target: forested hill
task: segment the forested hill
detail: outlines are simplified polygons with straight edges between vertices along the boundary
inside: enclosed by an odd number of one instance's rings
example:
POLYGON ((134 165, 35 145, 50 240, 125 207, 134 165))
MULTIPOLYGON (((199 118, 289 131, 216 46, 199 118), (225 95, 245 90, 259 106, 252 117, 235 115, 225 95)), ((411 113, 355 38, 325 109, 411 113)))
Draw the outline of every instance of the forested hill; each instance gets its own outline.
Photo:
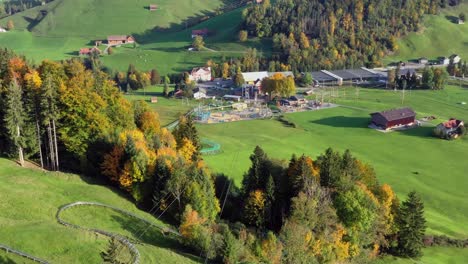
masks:
POLYGON ((290 64, 292 70, 306 71, 307 70, 364 66, 372 67, 380 65, 382 57, 398 50, 397 38, 410 32, 420 30, 423 14, 437 14, 440 8, 450 5, 457 5, 461 1, 455 0, 416 0, 412 1, 400 0, 358 0, 354 1, 344 0, 320 0, 316 1, 304 0, 279 0, 272 4, 267 0, 260 5, 253 6, 245 10, 243 14, 243 27, 251 36, 266 37, 272 37, 273 45, 277 55, 275 59, 290 64))

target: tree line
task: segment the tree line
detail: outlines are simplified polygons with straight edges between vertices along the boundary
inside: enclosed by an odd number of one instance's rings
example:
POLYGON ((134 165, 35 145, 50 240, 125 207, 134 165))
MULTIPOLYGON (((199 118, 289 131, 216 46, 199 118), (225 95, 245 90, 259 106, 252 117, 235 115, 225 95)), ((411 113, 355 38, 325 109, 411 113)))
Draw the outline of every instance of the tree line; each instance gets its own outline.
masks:
POLYGON ((225 263, 335 263, 348 261, 362 263, 377 257, 383 253, 415 258, 420 257, 425 229, 424 206, 419 196, 412 191, 402 204, 389 185, 379 183, 372 167, 355 158, 348 150, 341 154, 329 148, 315 160, 303 155, 299 157, 293 155, 289 163, 269 158, 258 145, 250 157, 251 166, 244 176, 241 187, 237 188, 229 178, 220 174, 216 178, 216 194, 221 204, 221 220, 214 221, 202 216, 197 210, 187 205, 181 219, 180 231, 186 244, 197 250, 205 253, 207 258, 225 263))
MULTIPOLYGON (((272 39, 274 54, 272 60, 289 65, 292 71, 297 72, 322 69, 345 68, 353 68, 361 66, 371 67, 382 66, 381 59, 387 54, 398 50, 397 39, 407 33, 420 30, 423 14, 437 14, 440 8, 448 5, 457 5, 457 1, 434 0, 398 1, 385 0, 377 2, 368 0, 348 1, 338 0, 328 1, 282 0, 277 1, 273 4, 268 0, 259 5, 254 5, 244 10, 242 28, 250 36, 272 39)), ((240 40, 245 40, 245 32, 239 34, 240 40)))
POLYGON ((48 3, 54 1, 52 0, 3 0, 5 1, 0 1, 0 18, 3 17, 15 14, 16 13, 24 11, 28 9, 48 3))
POLYGON ((289 163, 269 158, 259 146, 250 157, 251 166, 245 174, 240 189, 225 175, 211 174, 200 155, 201 144, 191 116, 182 116, 176 129, 172 132, 160 126, 158 115, 143 101, 130 102, 123 98, 114 80, 107 74, 77 59, 58 62, 44 61, 36 65, 8 50, 0 50, 0 152, 13 158, 34 160, 46 169, 77 172, 106 180, 111 185, 117 186, 142 208, 156 215, 162 215, 178 225, 183 238, 181 242, 208 259, 231 263, 246 262, 285 263, 326 263, 340 261, 355 261, 376 257, 383 252, 412 257, 420 257, 425 224, 422 201, 414 192, 401 205, 390 186, 378 182, 372 167, 357 159, 348 151, 342 154, 329 149, 315 160, 303 155, 299 157, 293 156, 289 163))

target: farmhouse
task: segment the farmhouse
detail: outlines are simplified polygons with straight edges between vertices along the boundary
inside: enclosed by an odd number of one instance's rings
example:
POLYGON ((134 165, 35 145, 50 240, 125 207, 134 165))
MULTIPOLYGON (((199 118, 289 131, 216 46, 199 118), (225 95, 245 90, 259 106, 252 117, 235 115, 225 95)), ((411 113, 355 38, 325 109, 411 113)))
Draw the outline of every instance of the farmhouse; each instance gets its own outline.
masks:
POLYGON ((249 86, 253 86, 260 89, 261 87, 261 81, 265 78, 269 77, 269 73, 265 71, 261 71, 263 72, 243 72, 242 75, 246 84, 249 86))
POLYGON ((149 10, 152 11, 156 11, 158 8, 159 7, 155 4, 150 4, 149 6, 149 10))
POLYGON ((450 59, 446 57, 439 57, 439 64, 444 65, 449 65, 450 63, 450 59))
POLYGON ((110 37, 109 35, 107 39, 108 45, 118 45, 130 43, 135 43, 135 39, 131 36, 123 35, 111 35, 110 37))
POLYGON ((211 67, 201 67, 197 68, 193 68, 189 77, 191 81, 210 81, 212 80, 211 71, 211 67))
POLYGON ((374 125, 382 128, 386 130, 394 127, 406 125, 412 125, 415 121, 416 113, 410 108, 401 108, 399 109, 394 109, 386 111, 371 113, 372 121, 371 121, 374 125))
POLYGON ((463 121, 452 118, 446 122, 442 123, 439 124, 434 130, 434 134, 439 137, 442 138, 449 139, 453 139, 465 134, 466 128, 464 127, 464 123, 463 121))
POLYGON ((100 54, 101 52, 98 48, 94 47, 92 48, 84 48, 80 49, 79 54, 80 56, 85 55, 89 55, 93 53, 95 53, 100 54))
POLYGON ((1 27, 0 28, 0 33, 6 33, 7 31, 7 30, 1 27))
POLYGON ((194 99, 200 99, 207 98, 207 93, 205 89, 203 88, 197 88, 192 92, 194 92, 193 95, 194 99))
POLYGON ((207 28, 203 28, 203 29, 196 30, 192 30, 192 32, 191 37, 194 38, 197 36, 199 36, 204 37, 204 38, 208 36, 209 30, 207 28))
POLYGON ((419 65, 420 64, 426 64, 430 61, 426 58, 424 57, 420 58, 418 60, 419 65))
POLYGON ((455 54, 454 54, 450 56, 450 60, 455 64, 460 62, 461 58, 459 55, 455 54))

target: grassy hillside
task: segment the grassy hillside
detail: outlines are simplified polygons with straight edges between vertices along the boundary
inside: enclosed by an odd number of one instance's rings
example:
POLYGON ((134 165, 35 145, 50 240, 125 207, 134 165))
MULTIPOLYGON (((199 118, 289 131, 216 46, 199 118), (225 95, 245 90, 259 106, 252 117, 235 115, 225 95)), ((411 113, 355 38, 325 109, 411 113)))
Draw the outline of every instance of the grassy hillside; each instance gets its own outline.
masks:
POLYGON ((183 0, 140 0, 136 1, 118 0, 107 1, 105 0, 81 0, 77 1, 69 0, 56 0, 46 5, 38 7, 19 13, 0 21, 0 25, 7 20, 12 19, 17 29, 29 30, 37 35, 56 36, 54 37, 74 36, 90 38, 102 38, 110 34, 139 34, 155 27, 162 28, 170 28, 174 30, 180 28, 185 21, 196 16, 202 16, 223 4, 223 0, 213 0, 209 1, 199 0, 181 1, 183 0), (159 10, 150 12, 147 8, 150 4, 158 4, 159 10), (42 20, 36 21, 41 10, 46 10, 47 14, 42 20))
POLYGON ((78 2, 69 0, 57 0, 43 7, 39 7, 25 11, 0 21, 0 25, 6 24, 8 19, 12 19, 16 27, 15 31, 0 35, 0 47, 9 47, 35 61, 46 59, 58 60, 75 56, 80 48, 94 44, 91 40, 104 39, 107 35, 116 34, 131 34, 136 37, 139 44, 137 48, 129 47, 114 48, 114 55, 102 57, 104 64, 111 68, 119 70, 126 70, 129 63, 134 63, 138 69, 148 70, 156 67, 162 74, 185 71, 193 67, 202 65, 209 59, 220 59, 223 55, 227 58, 240 56, 249 47, 255 47, 261 51, 269 52, 271 45, 266 40, 262 41, 255 39, 242 43, 237 43, 238 26, 241 20, 241 8, 215 17, 193 27, 185 28, 185 22, 196 16, 202 16, 207 12, 211 11, 225 3, 236 2, 232 0, 218 0, 212 1, 192 0, 188 2, 181 0, 172 1, 166 0, 158 3, 160 10, 151 12, 143 8, 154 1, 148 0, 138 1, 136 5, 133 1, 115 0, 111 4, 103 0, 83 0, 78 2), (191 44, 191 29, 208 28, 214 33, 205 40, 207 46, 210 50, 199 52, 189 52, 188 48, 191 44), (39 22, 35 20, 42 9, 47 9, 49 14, 39 22), (150 30, 156 27, 169 29, 168 31, 150 30))
MULTIPOLYGON (((426 205, 426 215, 428 222, 428 233, 450 235, 456 237, 468 237, 468 210, 466 186, 468 186, 466 155, 468 147, 468 137, 454 141, 441 140, 431 136, 432 128, 423 127, 411 130, 386 134, 367 128, 371 112, 401 106, 400 94, 395 92, 370 89, 361 89, 359 102, 355 100, 353 90, 347 90, 348 100, 341 99, 341 103, 358 108, 348 108, 342 107, 318 111, 290 114, 286 115, 288 119, 296 124, 297 128, 286 127, 276 120, 261 120, 198 126, 201 136, 220 143, 223 152, 218 155, 205 157, 206 162, 214 171, 221 172, 235 178, 238 185, 249 164, 249 156, 256 145, 260 145, 272 158, 289 159, 293 153, 300 154, 304 153, 315 157, 329 147, 342 151, 349 149, 359 158, 375 167, 378 178, 383 182, 389 183, 402 199, 411 189, 420 192, 426 205)), ((406 105, 413 107, 421 116, 434 115, 442 120, 453 116, 468 121, 468 107, 457 104, 461 101, 468 101, 468 91, 457 87, 450 87, 443 91, 415 91, 406 94, 406 105)))
POLYGON ((435 59, 440 56, 449 56, 452 54, 459 54, 463 60, 468 60, 468 23, 461 25, 456 24, 458 16, 461 12, 468 14, 468 1, 459 6, 443 9, 440 15, 429 15, 425 17, 424 28, 419 32, 410 34, 399 41, 399 51, 395 54, 385 59, 386 63, 402 60, 416 59, 422 57, 427 57, 430 59, 435 59))
POLYGON ((114 48, 114 54, 110 56, 102 56, 105 65, 116 70, 126 70, 129 63, 133 63, 138 69, 149 70, 156 67, 161 74, 176 73, 187 70, 193 67, 203 65, 210 59, 219 59, 223 56, 227 58, 240 56, 249 47, 254 47, 267 54, 271 51, 271 43, 267 40, 252 39, 244 43, 237 42, 237 34, 241 17, 242 9, 237 9, 215 17, 193 27, 185 28, 185 21, 195 16, 201 16, 204 12, 211 11, 224 3, 230 3, 232 0, 219 0, 211 1, 193 0, 188 3, 182 0, 172 1, 166 1, 159 11, 151 12, 142 8, 152 1, 140 1, 136 4, 132 2, 121 0, 114 1, 112 5, 102 0, 81 0, 75 7, 75 1, 65 0, 57 0, 44 7, 49 11, 49 15, 36 25, 34 21, 42 7, 34 8, 0 21, 0 25, 6 24, 8 19, 12 19, 16 26, 16 31, 0 34, 0 47, 8 47, 36 62, 45 59, 59 60, 77 55, 80 48, 94 44, 91 40, 102 39, 111 34, 131 34, 136 37, 139 44, 137 48, 129 47, 114 48), (208 28, 214 33, 204 40, 209 50, 198 52, 187 51, 192 42, 191 30, 202 28, 208 28), (164 28, 170 27, 170 31, 153 31, 154 27, 164 28))
MULTIPOLYGON (((0 227, 0 243, 1 243, 54 263, 102 263, 99 254, 107 245, 107 238, 87 232, 68 228, 57 223, 55 215, 59 207, 65 204, 77 201, 91 201, 109 204, 134 213, 153 222, 159 222, 150 215, 139 210, 117 190, 94 184, 91 179, 69 174, 46 173, 34 170, 20 168, 12 162, 4 159, 0 159, 0 227)), ((92 207, 71 208, 63 213, 63 217, 66 221, 88 227, 97 228, 131 237, 137 237, 145 225, 126 216, 109 210, 92 207)), ((177 242, 164 237, 155 229, 151 228, 141 237, 145 244, 137 245, 141 255, 141 263, 195 263, 192 258, 179 252, 177 242)), ((17 257, 0 252, 0 260, 7 257, 18 261, 17 257)))

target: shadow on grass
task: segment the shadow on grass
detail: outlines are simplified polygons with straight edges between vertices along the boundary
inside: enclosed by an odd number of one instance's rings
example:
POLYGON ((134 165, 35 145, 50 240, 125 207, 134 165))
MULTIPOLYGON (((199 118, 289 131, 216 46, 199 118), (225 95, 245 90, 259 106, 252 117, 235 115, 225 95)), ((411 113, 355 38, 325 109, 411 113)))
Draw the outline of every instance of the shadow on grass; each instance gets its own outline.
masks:
POLYGON ((170 235, 164 235, 160 229, 154 226, 150 226, 146 223, 135 219, 130 217, 113 215, 111 218, 120 224, 122 229, 129 231, 133 237, 146 244, 152 245, 156 247, 163 248, 184 256, 192 260, 197 262, 201 262, 201 259, 187 251, 181 243, 177 239, 170 235))
POLYGON ((398 131, 396 132, 399 133, 402 135, 418 137, 424 138, 428 138, 436 140, 441 140, 433 136, 433 131, 434 127, 422 126, 424 127, 418 127, 406 130, 398 131))
POLYGON ((5 264, 14 264, 17 263, 8 257, 4 257, 0 256, 0 263, 5 264))
POLYGON ((458 17, 449 15, 447 15, 444 17, 452 23, 458 24, 458 17))
POLYGON ((321 119, 310 121, 310 123, 329 126, 333 127, 352 128, 367 128, 369 121, 370 123, 370 118, 360 117, 337 116, 336 116, 332 117, 329 117, 321 119))

